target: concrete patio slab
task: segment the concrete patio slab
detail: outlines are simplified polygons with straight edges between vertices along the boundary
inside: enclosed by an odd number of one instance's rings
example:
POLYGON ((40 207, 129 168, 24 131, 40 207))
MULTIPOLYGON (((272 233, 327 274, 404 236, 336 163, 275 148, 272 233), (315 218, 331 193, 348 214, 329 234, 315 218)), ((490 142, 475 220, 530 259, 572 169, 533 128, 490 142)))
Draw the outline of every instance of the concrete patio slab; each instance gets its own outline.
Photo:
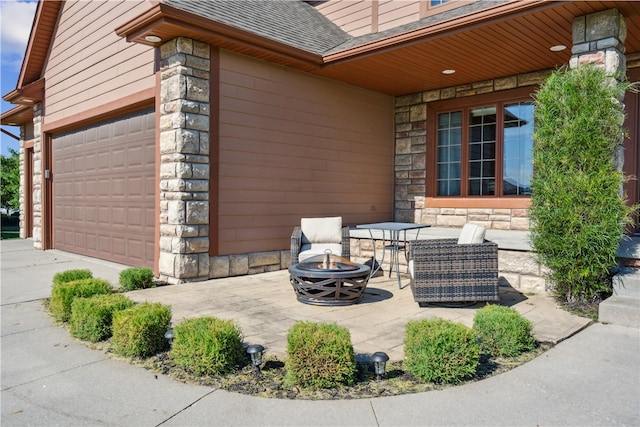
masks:
MULTIPOLYGON (((286 336, 290 327, 298 320, 322 322, 335 322, 350 329, 355 351, 359 353, 387 352, 392 360, 401 360, 403 356, 403 341, 405 324, 412 319, 440 317, 472 326, 474 313, 486 304, 480 303, 464 308, 454 308, 443 306, 420 307, 413 299, 410 287, 398 288, 395 275, 374 277, 367 287, 364 298, 359 304, 337 307, 315 306, 298 302, 289 280, 288 272, 283 270, 274 272, 205 281, 196 283, 164 286, 126 293, 135 302, 159 302, 171 306, 174 324, 186 319, 201 316, 210 316, 236 320, 244 332, 246 342, 263 344, 269 352, 283 359, 286 352, 286 336)), ((500 304, 513 307, 533 322, 536 338, 540 341, 557 343, 587 326, 591 320, 572 315, 559 308, 551 296, 535 294, 525 295, 508 286, 500 286, 500 304)), ((409 280, 407 275, 402 282, 406 286, 409 280)))

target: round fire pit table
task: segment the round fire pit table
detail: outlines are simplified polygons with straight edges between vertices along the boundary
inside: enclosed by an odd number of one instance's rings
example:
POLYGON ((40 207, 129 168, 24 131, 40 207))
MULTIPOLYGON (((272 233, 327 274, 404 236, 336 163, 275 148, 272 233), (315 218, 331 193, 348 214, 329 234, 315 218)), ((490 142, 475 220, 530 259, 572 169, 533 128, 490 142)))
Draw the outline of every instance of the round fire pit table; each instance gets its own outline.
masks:
POLYGON ((362 300, 364 291, 369 279, 370 267, 352 262, 347 259, 328 253, 324 255, 316 255, 289 267, 290 281, 296 293, 298 301, 308 304, 327 306, 341 306, 355 304, 362 300))

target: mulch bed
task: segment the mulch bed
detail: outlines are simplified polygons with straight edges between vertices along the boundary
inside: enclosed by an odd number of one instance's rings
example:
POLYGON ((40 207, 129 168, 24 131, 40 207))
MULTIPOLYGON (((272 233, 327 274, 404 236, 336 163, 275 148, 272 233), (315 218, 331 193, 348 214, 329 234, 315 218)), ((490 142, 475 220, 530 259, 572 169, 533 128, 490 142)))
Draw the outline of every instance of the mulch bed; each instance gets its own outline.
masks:
MULTIPOLYGON (((284 363, 273 356, 267 354, 259 376, 249 364, 235 373, 225 376, 210 376, 198 377, 191 374, 173 363, 167 351, 146 359, 128 359, 129 362, 147 369, 154 373, 165 375, 177 381, 190 384, 206 386, 249 395, 271 398, 316 400, 355 399, 389 396, 440 390, 454 386, 430 383, 425 383, 403 369, 402 362, 391 362, 387 364, 387 374, 378 382, 371 367, 359 365, 355 385, 323 390, 312 390, 286 385, 284 380, 286 372, 284 363)), ((541 343, 533 350, 517 357, 505 358, 494 358, 482 357, 475 377, 464 383, 479 381, 505 372, 532 360, 551 348, 551 344, 541 343)))

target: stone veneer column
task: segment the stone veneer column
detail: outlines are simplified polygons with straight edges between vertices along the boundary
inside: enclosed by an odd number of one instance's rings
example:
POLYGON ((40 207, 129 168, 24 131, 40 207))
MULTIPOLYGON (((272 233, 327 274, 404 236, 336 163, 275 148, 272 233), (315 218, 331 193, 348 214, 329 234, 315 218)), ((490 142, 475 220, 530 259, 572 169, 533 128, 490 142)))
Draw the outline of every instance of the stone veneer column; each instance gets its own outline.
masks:
POLYGON ((185 38, 178 38, 161 45, 160 146, 161 155, 160 176, 160 249, 159 270, 161 279, 173 284, 209 279, 209 185, 210 45, 185 38))
POLYGON ((427 104, 423 102, 421 93, 396 97, 395 106, 395 151, 394 174, 394 220, 402 222, 415 222, 415 197, 424 196, 426 189, 426 134, 427 104))
MULTIPOLYGON (((43 221, 43 203, 42 205, 43 175, 42 166, 43 162, 42 155, 42 130, 41 126, 42 116, 42 105, 39 103, 34 105, 34 112, 33 123, 34 127, 33 168, 33 228, 32 232, 34 245, 36 249, 43 249, 42 235, 43 231, 42 227, 43 221)), ((21 199, 21 212, 24 212, 21 199)), ((21 151, 23 158, 24 156, 23 149, 21 151)))
MULTIPOLYGON (((603 68, 607 74, 619 80, 624 80, 626 76, 626 61, 624 44, 627 33, 625 19, 616 8, 595 13, 575 18, 573 22, 573 39, 572 56, 570 60, 570 67, 575 68, 584 64, 595 64, 603 68)), ((618 169, 622 170, 624 160, 623 139, 621 136, 615 156, 615 161, 618 169)), ((619 102, 622 103, 622 97, 619 102)), ((621 186, 620 191, 623 191, 621 186)))
POLYGON ((25 125, 20 126, 19 159, 19 231, 20 238, 25 239, 27 235, 27 230, 25 229, 26 213, 25 183, 26 183, 25 173, 26 151, 24 146, 25 136, 25 125))
POLYGON ((575 68, 580 65, 588 63, 593 63, 602 65, 608 74, 623 78, 626 70, 626 61, 624 53, 624 42, 626 38, 626 25, 623 17, 616 8, 575 18, 573 22, 573 39, 572 56, 570 60, 570 67, 575 68))

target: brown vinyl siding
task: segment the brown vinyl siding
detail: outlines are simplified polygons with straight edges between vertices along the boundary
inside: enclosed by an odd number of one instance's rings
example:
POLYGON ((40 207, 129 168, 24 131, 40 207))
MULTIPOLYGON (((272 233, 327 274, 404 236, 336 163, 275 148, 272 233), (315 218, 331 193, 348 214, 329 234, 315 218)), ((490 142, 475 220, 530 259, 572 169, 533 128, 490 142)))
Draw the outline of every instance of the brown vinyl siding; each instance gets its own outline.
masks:
POLYGON ((48 123, 77 115, 88 109, 115 101, 130 94, 154 87, 154 53, 151 47, 130 43, 116 35, 113 29, 136 16, 150 6, 150 2, 116 1, 65 1, 61 9, 58 30, 55 37, 45 72, 47 98, 46 103, 46 116, 48 123))
POLYGON ((301 217, 341 215, 345 224, 351 224, 392 219, 393 193, 393 98, 290 70, 223 51, 220 56, 219 201, 219 255, 288 248, 291 229, 299 223, 301 217))
POLYGON ((374 6, 374 2, 369 0, 336 0, 334 1, 321 2, 314 7, 343 30, 353 36, 359 36, 373 32, 372 27, 373 20, 372 13, 374 6))
POLYGON ((401 1, 387 0, 385 1, 380 1, 378 8, 378 30, 382 31, 419 20, 420 18, 420 1, 401 1))
POLYGON ((386 30, 417 21, 426 16, 444 12, 462 4, 453 2, 435 7, 428 7, 429 0, 382 0, 376 1, 330 0, 330 1, 316 3, 315 8, 346 32, 353 36, 359 36, 386 30))

